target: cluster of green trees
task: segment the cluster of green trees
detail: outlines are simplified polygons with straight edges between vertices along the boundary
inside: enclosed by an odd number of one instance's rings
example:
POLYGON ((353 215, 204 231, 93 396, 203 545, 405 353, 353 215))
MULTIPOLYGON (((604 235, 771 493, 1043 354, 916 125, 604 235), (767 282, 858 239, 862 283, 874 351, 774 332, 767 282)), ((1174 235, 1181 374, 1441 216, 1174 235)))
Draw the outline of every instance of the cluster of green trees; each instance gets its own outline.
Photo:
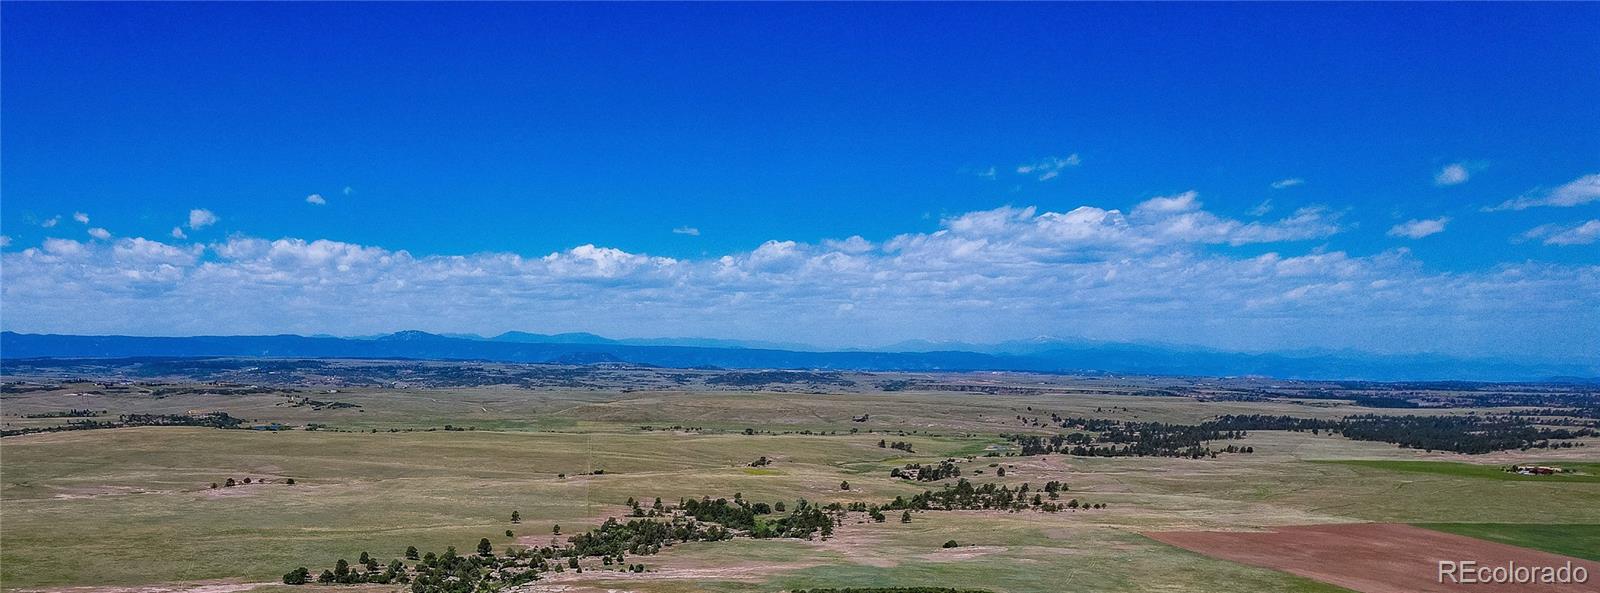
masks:
MULTIPOLYGON (((959 479, 955 485, 947 484, 940 490, 927 490, 910 498, 899 496, 880 508, 888 510, 913 510, 926 511, 949 510, 1005 510, 1014 512, 1032 509, 1047 512, 1055 512, 1065 509, 1105 509, 1104 503, 1096 504, 1084 503, 1074 499, 1064 503, 1056 502, 1067 488, 1064 484, 1054 481, 1047 483, 1043 489, 1033 490, 1027 482, 1015 488, 991 483, 977 486, 965 479, 959 479)), ((902 519, 909 519, 908 513, 902 519)))
POLYGON ((71 410, 36 413, 23 415, 22 418, 36 419, 59 418, 82 417, 96 417, 108 412, 104 410, 98 411, 86 409, 71 409, 71 410))
POLYGON ((1595 435, 1595 429, 1543 428, 1535 426, 1528 419, 1503 416, 1459 415, 1443 416, 1391 416, 1366 415, 1346 417, 1339 429, 1345 437, 1357 440, 1391 442, 1403 447, 1474 454, 1505 450, 1572 446, 1571 442, 1551 443, 1550 439, 1571 439, 1595 435))
POLYGON ((223 411, 204 414, 191 415, 185 414, 121 414, 116 421, 78 420, 70 421, 63 425, 39 427, 11 428, 0 430, 0 437, 13 436, 36 433, 119 428, 145 426, 192 426, 231 429, 242 428, 244 420, 233 417, 223 411))
POLYGON ((890 477, 929 482, 944 480, 961 476, 961 472, 952 459, 946 459, 935 465, 931 464, 925 465, 918 463, 911 463, 899 468, 890 469, 890 477))
MULTIPOLYGON (((431 552, 420 556, 415 546, 408 547, 404 556, 414 563, 409 567, 400 560, 392 560, 385 568, 364 551, 356 565, 339 558, 334 567, 313 579, 309 570, 301 567, 286 573, 282 579, 285 584, 298 585, 313 582, 324 584, 395 583, 410 584, 412 593, 488 593, 538 579, 541 573, 581 570, 580 557, 601 557, 605 566, 624 566, 626 554, 652 554, 675 541, 715 540, 730 537, 721 526, 706 526, 680 518, 668 523, 640 519, 623 523, 613 518, 595 530, 569 538, 569 545, 537 548, 511 548, 497 555, 489 538, 481 538, 474 555, 459 555, 452 546, 442 555, 431 552)), ((627 563, 624 569, 631 572, 645 572, 645 564, 627 563)))
MULTIPOLYGON (((643 503, 630 497, 627 503, 637 517, 625 522, 611 517, 597 528, 568 537, 565 546, 513 547, 498 555, 490 539, 482 538, 473 555, 459 555, 453 546, 440 556, 430 552, 422 556, 414 545, 405 550, 406 562, 396 559, 384 566, 364 551, 355 566, 343 559, 314 578, 304 566, 287 572, 282 579, 285 584, 409 583, 412 593, 489 593, 538 579, 541 573, 571 569, 582 572, 581 558, 600 558, 603 565, 644 573, 646 565, 626 562, 629 556, 651 555, 680 542, 728 540, 740 534, 755 538, 796 538, 831 537, 836 527, 852 512, 864 513, 877 522, 887 521, 886 511, 900 511, 900 522, 912 522, 912 511, 992 509, 1057 511, 1062 509, 1104 508, 1103 504, 1091 505, 1072 500, 1064 504, 1056 502, 1066 486, 1054 480, 1035 492, 1025 483, 1016 488, 993 484, 977 486, 962 478, 958 483, 880 505, 862 502, 817 504, 802 499, 795 502, 791 512, 782 500, 772 504, 748 501, 740 493, 731 498, 681 499, 676 507, 666 507, 658 497, 647 510, 643 503)), ((511 522, 521 521, 520 512, 512 511, 511 522)), ((559 525, 551 531, 560 536, 559 525)))
MULTIPOLYGON (((369 583, 385 584, 410 582, 411 577, 402 561, 393 560, 380 570, 380 563, 363 550, 356 565, 352 565, 344 559, 339 559, 332 570, 324 570, 314 581, 320 584, 346 584, 369 583)), ((282 583, 293 585, 307 584, 313 580, 308 569, 303 566, 284 574, 282 583)))
POLYGON ((790 538, 809 539, 817 535, 828 538, 832 535, 835 519, 805 500, 797 501, 794 511, 784 516, 776 516, 774 512, 781 513, 786 508, 782 501, 773 506, 766 503, 747 501, 737 494, 734 499, 719 498, 714 500, 708 498, 684 500, 679 506, 685 514, 698 520, 713 523, 744 532, 755 538, 790 538))
POLYGON ((1011 434, 1002 436, 1017 445, 1024 456, 1057 453, 1094 457, 1148 456, 1197 458, 1214 457, 1217 452, 1200 444, 1206 441, 1234 437, 1222 432, 1200 429, 1199 427, 1158 423, 1128 423, 1098 434, 1074 433, 1051 435, 1011 434))
POLYGON ((911 443, 907 442, 897 441, 889 443, 885 440, 880 439, 878 443, 878 448, 891 448, 904 451, 908 453, 914 453, 911 443))

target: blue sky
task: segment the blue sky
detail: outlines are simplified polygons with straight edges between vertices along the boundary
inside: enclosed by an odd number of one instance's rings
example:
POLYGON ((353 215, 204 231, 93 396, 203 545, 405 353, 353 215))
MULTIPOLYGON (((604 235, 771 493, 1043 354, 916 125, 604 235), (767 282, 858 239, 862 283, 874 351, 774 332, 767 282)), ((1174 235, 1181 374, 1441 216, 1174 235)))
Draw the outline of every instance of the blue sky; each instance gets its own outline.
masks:
POLYGON ((5 329, 86 333, 367 333, 417 327, 439 331, 592 331, 621 336, 699 335, 864 345, 910 339, 994 340, 1047 334, 1262 350, 1318 347, 1571 358, 1600 350, 1600 197, 1600 45, 1595 4, 935 5, 143 4, 6 4, 0 115, 5 329), (1262 277, 1263 257, 1323 267, 1262 277), (1079 228, 1081 206, 1116 215, 1079 228))

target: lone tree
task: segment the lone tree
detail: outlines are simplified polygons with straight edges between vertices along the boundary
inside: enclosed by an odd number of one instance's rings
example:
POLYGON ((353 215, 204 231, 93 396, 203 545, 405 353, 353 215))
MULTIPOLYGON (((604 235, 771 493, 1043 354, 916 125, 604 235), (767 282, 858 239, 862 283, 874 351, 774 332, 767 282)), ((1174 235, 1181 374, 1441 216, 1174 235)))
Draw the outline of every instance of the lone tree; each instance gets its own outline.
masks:
POLYGON ((846 491, 850 490, 850 485, 848 481, 842 481, 840 485, 840 489, 846 491))
POLYGON ((514 537, 514 533, 512 530, 508 529, 506 530, 505 531, 505 536, 509 538, 514 537))
POLYGON ((298 482, 293 478, 287 478, 285 483, 288 485, 294 485, 298 482))
POLYGON ((510 518, 510 522, 515 523, 520 523, 521 519, 519 511, 514 510, 511 514, 510 518))
POLYGON ((412 560, 419 560, 418 549, 414 546, 408 546, 405 552, 405 558, 412 560))
POLYGON ((552 534, 555 535, 560 535, 561 529, 560 525, 558 524, 557 524, 553 526, 552 530, 552 534))
POLYGON ((234 478, 230 477, 225 480, 224 485, 226 487, 234 487, 237 483, 234 478))
POLYGON ((490 556, 493 554, 492 549, 492 544, 488 538, 481 538, 478 544, 477 549, 478 554, 482 556, 490 556))
POLYGON ((900 521, 903 523, 911 523, 911 516, 909 510, 905 510, 907 511, 903 511, 900 521))
POLYGON ((942 547, 945 548, 955 548, 959 545, 957 541, 952 539, 945 542, 942 547))

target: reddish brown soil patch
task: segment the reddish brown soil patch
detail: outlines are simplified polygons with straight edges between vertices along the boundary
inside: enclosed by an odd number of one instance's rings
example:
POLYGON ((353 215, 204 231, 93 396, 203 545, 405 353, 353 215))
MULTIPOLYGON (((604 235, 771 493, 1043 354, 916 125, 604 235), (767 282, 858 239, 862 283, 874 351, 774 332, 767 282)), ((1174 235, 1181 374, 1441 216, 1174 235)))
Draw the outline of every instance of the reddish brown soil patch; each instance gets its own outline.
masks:
POLYGON ((1367 593, 1457 593, 1477 591, 1516 591, 1520 593, 1572 593, 1594 590, 1600 580, 1600 563, 1401 524, 1360 523, 1354 524, 1291 526, 1264 532, 1169 532, 1144 534, 1156 540, 1211 556, 1254 566, 1275 569, 1367 593), (1475 560, 1479 566, 1500 567, 1512 562, 1517 566, 1562 566, 1566 564, 1587 569, 1588 581, 1584 584, 1478 584, 1439 582, 1439 561, 1458 561, 1475 560))

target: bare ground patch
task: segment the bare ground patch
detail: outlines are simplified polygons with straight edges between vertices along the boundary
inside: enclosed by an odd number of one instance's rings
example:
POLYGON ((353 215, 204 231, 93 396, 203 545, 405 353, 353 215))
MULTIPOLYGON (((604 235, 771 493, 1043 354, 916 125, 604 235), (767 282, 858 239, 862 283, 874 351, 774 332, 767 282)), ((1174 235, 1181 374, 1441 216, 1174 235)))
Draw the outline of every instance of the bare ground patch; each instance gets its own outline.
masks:
POLYGON ((965 546, 967 547, 944 548, 934 552, 917 556, 921 559, 938 562, 950 562, 967 560, 1005 551, 1009 548, 1002 546, 965 546))
POLYGON ((1399 524, 1361 523, 1351 524, 1290 526, 1264 531, 1153 532, 1144 534, 1155 540, 1217 558, 1286 572, 1366 593, 1457 593, 1481 590, 1517 591, 1521 593, 1570 593, 1593 590, 1594 579, 1600 576, 1600 563, 1399 524), (1493 585, 1439 582, 1439 561, 1475 561, 1481 566, 1561 566, 1568 562, 1587 569, 1591 579, 1588 584, 1539 584, 1493 585))

